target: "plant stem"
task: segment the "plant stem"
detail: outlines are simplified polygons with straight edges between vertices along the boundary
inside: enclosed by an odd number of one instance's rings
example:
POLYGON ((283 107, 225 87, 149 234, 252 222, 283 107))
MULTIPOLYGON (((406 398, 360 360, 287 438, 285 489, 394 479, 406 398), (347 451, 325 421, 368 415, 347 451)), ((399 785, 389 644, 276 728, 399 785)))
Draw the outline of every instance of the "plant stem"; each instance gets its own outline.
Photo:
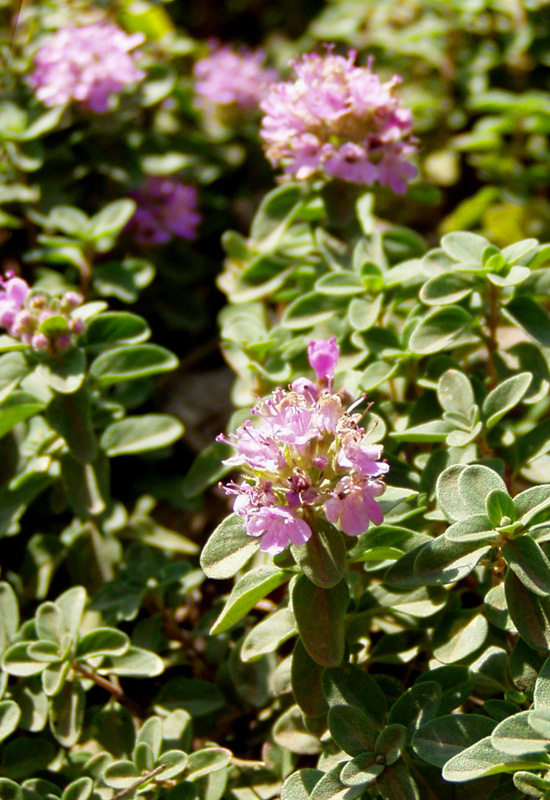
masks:
POLYGON ((489 282, 489 292, 488 301, 489 305, 487 321, 488 331, 488 336, 486 340, 488 355, 489 390, 493 389, 497 383, 497 377, 494 359, 494 355, 498 347, 498 341, 497 334, 499 318, 499 308, 500 288, 489 282))
POLYGON ((120 704, 125 706, 132 713, 140 717, 147 717, 146 710, 126 696, 121 687, 113 683, 104 677, 99 675, 93 671, 86 668, 74 660, 71 664, 72 668, 80 675, 91 680, 97 685, 109 692, 120 704))
POLYGON ((135 782, 119 792, 112 797, 111 800, 118 800, 131 792, 153 777, 161 772, 166 769, 166 765, 159 765, 150 772, 140 778, 135 782))

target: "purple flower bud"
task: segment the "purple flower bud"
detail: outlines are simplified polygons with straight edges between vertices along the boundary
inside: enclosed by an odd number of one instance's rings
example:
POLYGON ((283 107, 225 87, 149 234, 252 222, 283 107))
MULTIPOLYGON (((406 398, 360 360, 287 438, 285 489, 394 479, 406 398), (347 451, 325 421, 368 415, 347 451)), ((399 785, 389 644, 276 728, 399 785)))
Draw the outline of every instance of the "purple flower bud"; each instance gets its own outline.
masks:
POLYGON ((48 338, 44 333, 40 333, 33 335, 31 340, 32 348, 36 351, 42 352, 43 351, 48 351, 50 342, 48 338))
POLYGON ((308 358, 310 365, 314 370, 319 381, 331 381, 334 375, 334 371, 339 357, 339 349, 334 336, 327 340, 310 340, 308 347, 308 358))
POLYGON ((72 334, 78 335, 82 334, 86 328, 84 320, 77 318, 70 321, 70 329, 72 334))
POLYGON ((83 303, 83 298, 81 294, 73 291, 66 291, 63 296, 63 302, 67 305, 72 309, 76 308, 83 303))
POLYGON ((57 350, 65 350, 69 348, 72 344, 72 339, 70 334, 62 334, 57 336, 55 340, 55 346, 57 350))

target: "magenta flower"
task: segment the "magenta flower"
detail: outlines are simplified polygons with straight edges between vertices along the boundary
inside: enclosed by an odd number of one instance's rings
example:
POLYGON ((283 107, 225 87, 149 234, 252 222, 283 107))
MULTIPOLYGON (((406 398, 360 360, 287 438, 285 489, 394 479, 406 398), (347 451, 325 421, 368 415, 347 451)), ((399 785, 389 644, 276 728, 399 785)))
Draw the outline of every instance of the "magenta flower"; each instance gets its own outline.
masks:
POLYGON ((242 466, 245 477, 241 484, 232 482, 223 487, 227 493, 235 496, 234 511, 241 516, 248 535, 260 538, 260 548, 275 556, 291 544, 298 545, 306 543, 312 534, 311 521, 318 515, 324 516, 328 521, 339 524, 344 533, 354 537, 368 529, 369 523, 380 524, 384 515, 376 499, 386 489, 382 479, 390 468, 382 459, 382 445, 369 444, 366 432, 358 425, 361 416, 344 411, 341 398, 325 388, 335 369, 338 352, 336 339, 326 341, 310 342, 309 353, 310 363, 319 376, 317 385, 306 379, 297 379, 289 392, 278 389, 252 409, 257 425, 249 419, 228 437, 220 435, 217 440, 229 442, 235 449, 235 455, 225 461, 228 466, 242 466))
POLYGON ((143 244, 164 244, 171 240, 174 236, 191 240, 195 238, 201 218, 197 210, 197 191, 194 186, 186 185, 175 179, 149 176, 140 188, 128 194, 136 201, 137 208, 127 227, 133 232, 136 241, 143 244))
POLYGON ((317 341, 311 339, 308 346, 308 359, 311 366, 314 370, 319 381, 327 381, 330 385, 339 356, 339 349, 334 336, 330 339, 317 341))
POLYGON ((65 350, 73 345, 73 339, 85 330, 83 320, 71 317, 71 312, 82 303, 83 297, 74 291, 66 292, 61 299, 47 298, 43 293, 33 292, 24 279, 14 277, 12 273, 7 273, 7 280, 0 280, 0 319, 0 326, 6 329, 9 335, 27 344, 35 351, 55 353, 65 350), (65 331, 43 333, 40 329, 41 324, 53 315, 66 317, 67 323, 65 331))
POLYGON ((305 544, 312 535, 311 528, 304 520, 296 516, 291 509, 280 506, 264 506, 249 516, 247 527, 247 533, 254 537, 261 537, 260 548, 273 556, 281 552, 290 544, 299 545, 305 544))
POLYGON ((131 52, 145 40, 142 33, 127 34, 116 25, 105 21, 101 21, 90 25, 78 27, 71 25, 58 29, 40 48, 35 57, 35 68, 29 79, 29 83, 36 91, 37 98, 46 106, 58 106, 73 101, 96 113, 104 113, 110 109, 112 100, 125 86, 140 81, 146 74, 135 66, 136 54, 131 52))
POLYGON ((273 85, 259 106, 265 112, 260 133, 265 142, 267 157, 275 167, 283 166, 286 172, 301 180, 319 174, 361 184, 370 184, 376 181, 398 193, 406 192, 406 180, 415 176, 417 170, 408 160, 415 151, 411 136, 411 112, 401 107, 393 92, 400 80, 398 76, 383 84, 370 67, 355 66, 356 51, 350 51, 346 58, 334 54, 329 46, 326 55, 308 54, 291 63, 297 77, 294 82, 280 82, 273 85))
POLYGON ((277 80, 278 76, 274 69, 264 67, 265 54, 261 51, 254 51, 244 48, 237 52, 226 45, 213 47, 211 53, 194 64, 195 90, 199 106, 210 108, 217 106, 232 106, 242 111, 255 110, 264 94, 267 86, 277 80))

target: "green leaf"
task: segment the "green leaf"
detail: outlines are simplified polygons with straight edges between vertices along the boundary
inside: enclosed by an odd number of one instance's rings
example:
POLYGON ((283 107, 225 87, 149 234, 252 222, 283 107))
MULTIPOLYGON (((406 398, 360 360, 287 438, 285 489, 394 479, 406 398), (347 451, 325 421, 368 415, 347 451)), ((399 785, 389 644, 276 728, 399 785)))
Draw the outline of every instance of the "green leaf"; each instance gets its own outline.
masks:
POLYGON ((129 637, 123 632, 113 628, 103 627, 89 632, 80 638, 76 651, 75 659, 86 659, 101 655, 120 655, 126 652, 130 645, 129 637))
POLYGON ((397 431, 390 433, 390 437, 407 442, 443 442, 454 429, 450 423, 444 420, 434 420, 419 425, 408 428, 403 431, 397 431))
POLYGON ((327 589, 316 586, 305 576, 299 576, 292 589, 292 605, 299 633, 303 643, 310 656, 319 664, 329 667, 339 666, 343 658, 345 642, 344 637, 344 622, 349 600, 348 584, 343 580, 334 587, 327 589))
POLYGON ((188 762, 188 757, 186 753, 178 750, 171 750, 162 754, 155 764, 156 767, 164 765, 165 769, 160 772, 155 778, 155 780, 162 780, 162 781, 174 778, 177 775, 181 774, 186 767, 188 762))
POLYGON ((123 654, 114 656, 109 655, 105 657, 98 671, 112 675, 117 675, 129 677, 153 677, 161 674, 164 670, 164 664, 161 658, 153 653, 141 648, 130 646, 123 654))
POLYGON ((503 526, 510 523, 505 521, 505 517, 513 523, 516 518, 516 510, 514 502, 508 493, 497 489, 492 489, 486 499, 486 510, 488 518, 494 527, 503 526))
POLYGON ((133 416, 112 424, 103 433, 100 441, 102 449, 111 457, 131 454, 153 450, 170 445, 183 435, 183 425, 175 417, 165 414, 148 414, 140 416, 133 416))
POLYGON ((414 331, 409 341, 409 347, 412 352, 421 355, 425 355, 438 352, 452 347, 454 342, 466 329, 472 321, 470 314, 460 306, 450 305, 442 308, 437 308, 427 314, 421 321, 414 331))
POLYGON ((225 579, 233 577, 247 562, 258 549, 259 543, 257 539, 249 536, 245 533, 241 516, 233 512, 212 533, 201 554, 200 563, 207 577, 217 579, 225 579))
POLYGON ((4 671, 11 675, 27 677, 42 672, 46 666, 46 662, 38 662, 30 656, 27 651, 29 642, 19 642, 9 647, 4 654, 2 661, 2 667, 4 671))
POLYGON ((550 507, 550 484, 535 486, 525 490, 514 497, 513 501, 518 518, 523 526, 527 526, 539 513, 550 507))
POLYGON ((405 765, 402 761, 398 761, 385 769, 376 781, 376 788, 384 800, 422 800, 416 783, 408 771, 405 765))
MULTIPOLYGON (((318 769, 308 768, 298 770, 290 775, 285 781, 281 790, 281 800, 309 800, 310 795, 314 787, 325 774, 324 772, 318 769)), ((19 798, 13 798, 13 800, 19 800, 19 798)), ((12 800, 10 796, 9 800, 12 800)))
POLYGON ((482 407, 482 411, 487 429, 490 429, 496 425, 505 414, 519 403, 529 388, 532 380, 532 375, 528 372, 523 372, 504 381, 489 393, 484 402, 482 407))
POLYGON ((346 548, 342 533, 331 523, 319 517, 315 517, 312 527, 312 535, 306 544, 298 546, 292 545, 290 549, 295 561, 311 582, 320 587, 330 588, 338 584, 343 577, 346 569, 346 548))
POLYGON ((546 754, 549 741, 545 735, 537 733, 528 725, 528 720, 532 712, 528 711, 523 711, 506 718, 496 726, 491 736, 492 745, 499 751, 508 755, 519 757, 542 753, 546 754))
POLYGON ((300 296, 287 307, 283 315, 282 322, 283 326, 291 330, 299 330, 310 327, 330 319, 346 305, 346 298, 325 295, 315 292, 311 292, 300 296))
POLYGON ((503 312, 510 320, 521 328, 532 338, 537 342, 545 346, 550 346, 550 316, 544 308, 528 296, 521 295, 512 299, 508 305, 503 308, 503 312))
POLYGON ((385 756, 385 762, 388 766, 394 763, 400 758, 404 751, 407 740, 407 731, 405 727, 399 724, 390 724, 380 734, 377 739, 374 752, 385 756))
POLYGON ((227 472, 229 468, 221 462, 230 456, 232 450, 223 442, 214 442, 199 453, 196 457, 180 485, 183 495, 188 498, 195 497, 220 480, 227 472))
POLYGON ((500 533, 491 529, 491 523, 485 514, 475 514, 468 518, 460 520, 452 524, 445 532, 445 539, 454 542, 470 542, 473 547, 478 547, 484 544, 491 544, 493 540, 498 540, 500 533))
POLYGON ((329 706, 344 705, 354 706, 371 715, 378 723, 383 724, 386 713, 386 697, 377 682, 367 673, 356 665, 346 664, 341 667, 329 668, 324 670, 323 677, 323 690, 329 706))
POLYGON ((67 352, 58 360, 50 358, 48 362, 40 365, 35 369, 35 374, 45 381, 48 386, 55 392, 66 394, 70 394, 77 391, 84 381, 86 368, 86 357, 84 351, 80 348, 74 348, 67 352))
POLYGON ((502 554, 510 568, 529 591, 542 597, 550 597, 550 562, 540 546, 534 539, 527 535, 523 535, 507 541, 502 545, 502 554))
POLYGON ((550 658, 547 658, 544 663, 538 675, 533 694, 533 707, 539 710, 547 709, 550 708, 550 658))
POLYGON ((492 490, 497 489, 507 493, 507 488, 501 477, 493 470, 483 465, 471 465, 464 468, 458 477, 458 490, 468 514, 481 514, 485 513, 486 503, 486 499, 488 495, 492 490))
POLYGON ((485 644, 489 631, 488 623, 484 615, 477 614, 470 617, 466 616, 459 616, 451 620, 449 627, 445 626, 438 631, 438 639, 445 638, 442 643, 434 647, 434 656, 444 664, 452 664, 468 658, 485 644))
POLYGON ((55 603, 49 602, 45 602, 39 606, 35 619, 36 631, 38 637, 55 643, 59 645, 67 632, 65 626, 62 612, 55 603))
POLYGON ((457 303, 469 295, 474 289, 479 280, 477 276, 465 273, 452 272, 448 272, 436 276, 428 280, 422 287, 419 294, 420 298, 425 304, 430 305, 443 306, 457 303))
POLYGON ((449 369, 439 379, 437 391, 439 402, 445 412, 453 412, 462 415, 468 420, 470 412, 475 403, 475 399, 471 383, 465 374, 453 369, 449 369))
POLYGON ((221 710, 225 705, 225 699, 220 689, 212 683, 201 679, 178 677, 170 680, 163 685, 156 699, 156 708, 163 710, 171 710, 184 709, 193 717, 200 717, 221 710))
POLYGON ((377 387, 393 376, 398 368, 398 364, 391 364, 381 361, 376 361, 368 366, 360 376, 358 384, 359 388, 365 391, 369 391, 377 387))
POLYGON ((2 745, 2 770, 4 777, 13 780, 19 780, 33 775, 45 769, 55 757, 55 749, 51 742, 42 738, 21 737, 2 745))
POLYGON ((528 760, 505 755, 494 748, 491 741, 491 737, 486 737, 447 761, 443 768, 442 777, 449 782, 462 782, 476 779, 482 777, 503 772, 513 772, 522 767, 527 768, 533 764, 528 760))
POLYGON ((91 367, 90 374, 100 386, 108 386, 123 381, 138 379, 173 370, 178 366, 178 360, 171 352, 160 346, 149 344, 140 344, 117 347, 109 350, 96 358, 91 367))
POLYGON ((436 714, 442 695, 442 690, 438 683, 428 680, 416 684, 404 692, 394 704, 390 710, 388 717, 388 724, 398 724, 404 726, 407 730, 409 741, 416 731, 429 721, 436 714))
POLYGON ((25 392, 16 390, 9 395, 0 406, 0 438, 14 428, 18 423, 38 414, 44 409, 44 404, 37 398, 32 395, 25 392))
POLYGON ((352 757, 358 755, 364 751, 374 751, 376 741, 379 733, 379 729, 370 716, 353 706, 344 706, 338 705, 330 708, 327 721, 331 736, 338 746, 352 757))
POLYGON ((13 640, 19 627, 19 612, 17 598, 11 586, 3 580, 0 584, 0 652, 4 650, 6 645, 13 640))
POLYGON ((305 199, 302 186, 296 183, 290 183, 273 190, 266 195, 256 213, 251 228, 251 237, 256 245, 264 252, 275 249, 285 231, 304 204, 305 199))
POLYGON ((141 776, 137 768, 133 762, 124 760, 114 762, 107 766, 103 774, 103 779, 107 785, 115 789, 122 790, 127 788, 133 784, 141 776))
POLYGON ((110 345, 123 342, 128 344, 139 343, 149 338, 150 334, 150 328, 144 319, 138 315, 126 312, 104 312, 93 317, 87 326, 84 342, 85 347, 94 347, 110 345))
POLYGON ((469 541, 454 541, 447 539, 444 534, 422 548, 416 558, 414 565, 414 571, 417 578, 422 581, 429 584, 440 584, 453 583, 462 579, 472 572, 480 561, 491 549, 489 545, 479 547, 478 543, 469 541))
POLYGON ((92 279, 94 288, 100 296, 115 297, 125 303, 135 302, 141 290, 151 283, 155 274, 154 266, 146 259, 127 258, 122 261, 112 261, 102 264, 94 264, 92 279))
POLYGON ((221 613, 211 628, 210 634, 215 635, 229 629, 252 609, 258 601, 264 598, 274 590, 290 579, 292 572, 266 566, 249 571, 238 580, 225 604, 221 613))
POLYGON ((448 760, 479 740, 490 735, 495 724, 490 718, 473 713, 467 714, 453 714, 433 719, 418 729, 413 738, 412 745, 415 753, 429 763, 442 768, 448 760))
POLYGON ((249 631, 244 640, 241 650, 241 659, 246 662, 255 660, 266 654, 274 651, 284 642, 297 633, 295 618, 291 610, 287 608, 281 608, 272 613, 249 631))
POLYGON ((82 464, 92 461, 96 458, 97 448, 91 416, 91 408, 89 392, 84 388, 70 394, 56 394, 46 409, 46 418, 51 427, 64 438, 73 457, 82 464))
POLYGON ((482 256, 485 249, 490 243, 482 237, 476 234, 460 231, 462 232, 453 232, 444 236, 441 241, 441 246, 447 255, 457 262, 481 261, 482 256))
POLYGON ((83 724, 86 701, 84 690, 80 681, 77 679, 73 681, 66 681, 59 692, 51 699, 50 710, 50 723, 52 732, 57 741, 64 747, 70 747, 76 743, 80 736, 83 724))
POLYGON ((345 786, 365 788, 373 783, 385 768, 385 763, 377 763, 375 753, 366 751, 359 754, 350 761, 345 764, 340 775, 340 780, 345 786))
POLYGON ((62 662, 48 665, 42 673, 42 685, 45 695, 52 697, 58 694, 62 689, 68 677, 71 665, 70 661, 66 660, 62 662))
POLYGON ((295 645, 292 656, 291 677, 291 685, 294 698, 304 714, 310 717, 320 717, 327 712, 328 706, 322 691, 322 679, 323 667, 315 662, 308 654, 300 638, 298 638, 295 645))
POLYGON ((109 469, 108 460, 101 452, 94 462, 81 463, 69 454, 61 455, 61 475, 67 491, 67 497, 75 513, 83 519, 99 515, 106 509, 109 489, 109 469))
POLYGON ((277 720, 273 728, 273 737, 276 743, 294 753, 309 755, 317 754, 321 751, 322 746, 318 738, 307 730, 304 723, 304 718, 300 709, 297 705, 293 705, 284 712, 277 720))
POLYGON ((538 710, 529 710, 527 719, 529 727, 537 734, 545 738, 547 745, 550 743, 550 716, 549 709, 542 709, 538 710))
POLYGON ((21 352, 9 352, 0 357, 0 403, 4 401, 17 387, 23 378, 30 372, 30 368, 26 358, 21 352))
POLYGON ((10 700, 0 702, 0 741, 1 741, 8 737, 16 730, 21 716, 21 712, 19 706, 14 702, 10 700))
POLYGON ((73 781, 67 786, 62 795, 62 800, 90 800, 94 785, 92 779, 88 777, 83 777, 73 781))
POLYGON ((513 571, 508 569, 505 579, 505 588, 506 598, 511 618, 522 637, 529 646, 536 650, 550 650, 550 599, 535 594, 528 590, 513 571))
POLYGON ((106 206, 90 220, 86 237, 89 240, 94 241, 103 237, 112 236, 119 233, 129 221, 135 212, 136 206, 135 202, 130 199, 123 199, 111 203, 106 206))
POLYGON ((162 720, 158 717, 150 717, 143 725, 139 733, 134 750, 134 762, 142 772, 152 770, 155 762, 159 758, 162 742, 162 720))

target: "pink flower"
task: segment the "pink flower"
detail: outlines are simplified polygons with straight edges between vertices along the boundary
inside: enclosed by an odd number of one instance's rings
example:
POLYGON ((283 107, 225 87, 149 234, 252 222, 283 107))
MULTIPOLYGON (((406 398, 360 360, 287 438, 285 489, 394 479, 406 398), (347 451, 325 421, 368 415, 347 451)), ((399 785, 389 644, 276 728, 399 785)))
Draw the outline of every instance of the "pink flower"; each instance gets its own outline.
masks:
POLYGON ((297 79, 293 82, 280 82, 273 84, 260 105, 265 114, 262 123, 261 135, 265 141, 267 157, 275 167, 281 166, 300 180, 319 174, 361 184, 380 183, 399 193, 406 192, 405 179, 414 177, 416 170, 407 160, 415 151, 411 136, 412 113, 400 106, 393 92, 400 80, 398 76, 383 84, 370 67, 355 66, 356 51, 350 51, 346 57, 335 55, 329 46, 326 55, 307 54, 292 63, 297 79))
MULTIPOLYGON (((229 466, 240 466, 245 474, 242 483, 231 482, 224 487, 226 493, 235 496, 234 512, 242 516, 246 534, 261 538, 261 549, 274 554, 282 551, 291 543, 298 545, 305 543, 313 533, 309 523, 318 515, 338 524, 344 533, 355 536, 367 529, 371 521, 379 525, 384 517, 376 499, 386 487, 381 479, 389 470, 388 464, 382 460, 382 445, 367 444, 367 433, 357 424, 361 416, 344 411, 340 397, 299 378, 289 393, 277 388, 268 399, 260 401, 253 410, 259 423, 255 427, 249 419, 228 437, 220 435, 217 441, 225 441, 235 448, 235 455, 223 462, 229 466)), ((325 342, 312 342, 310 346, 320 358, 330 354, 329 373, 336 363, 338 349, 334 338, 325 342)), ((320 374, 327 375, 324 368, 320 374)))
POLYGON ((383 520, 383 512, 379 505, 374 498, 381 495, 386 487, 379 481, 367 481, 363 484, 354 482, 351 478, 345 477, 338 484, 333 495, 325 502, 325 513, 328 520, 334 523, 339 522, 342 531, 348 535, 353 536, 359 535, 367 530, 371 521, 378 526, 383 520))
POLYGON ((139 189, 128 193, 136 202, 137 208, 127 227, 134 232, 136 241, 143 244, 165 244, 175 236, 186 239, 194 239, 201 218, 196 210, 197 202, 197 191, 194 186, 186 185, 175 179, 150 176, 139 189))
POLYGON ((0 326, 7 328, 10 333, 18 315, 30 291, 28 284, 22 279, 14 277, 10 277, 7 281, 0 281, 0 286, 4 287, 0 294, 0 326))
POLYGON ((261 537, 260 549, 274 555, 283 551, 289 544, 300 545, 304 544, 308 541, 312 534, 311 528, 304 520, 296 516, 291 509, 279 506, 264 506, 256 512, 251 514, 245 524, 248 535, 255 537, 261 537))
POLYGON ((308 347, 308 358, 310 365, 314 370, 319 381, 326 381, 330 383, 334 375, 334 371, 339 357, 339 349, 334 336, 327 340, 310 340, 308 347))
POLYGON ((274 69, 262 67, 266 55, 261 51, 252 51, 243 47, 239 52, 232 50, 228 45, 215 46, 210 54, 196 62, 193 71, 195 79, 195 90, 200 106, 234 106, 241 110, 252 110, 257 108, 267 86, 277 80, 278 75, 274 69))
POLYGON ((7 280, 0 280, 0 316, 0 327, 4 327, 9 335, 28 345, 35 351, 54 353, 72 346, 73 340, 71 334, 76 335, 84 331, 84 321, 77 319, 71 319, 71 313, 83 300, 82 296, 74 292, 67 292, 61 300, 54 298, 49 300, 45 295, 31 292, 31 288, 23 279, 14 277, 12 273, 7 273, 7 280), (53 315, 66 316, 70 333, 44 333, 39 330, 42 323, 53 315))
POLYGON ((145 37, 140 33, 129 35, 112 23, 101 21, 90 25, 78 27, 71 25, 58 29, 40 48, 35 57, 35 68, 29 79, 29 83, 36 91, 37 98, 46 106, 58 106, 73 101, 94 112, 103 113, 109 110, 112 100, 126 85, 136 83, 146 75, 135 66, 136 55, 130 52, 143 42, 145 37))

